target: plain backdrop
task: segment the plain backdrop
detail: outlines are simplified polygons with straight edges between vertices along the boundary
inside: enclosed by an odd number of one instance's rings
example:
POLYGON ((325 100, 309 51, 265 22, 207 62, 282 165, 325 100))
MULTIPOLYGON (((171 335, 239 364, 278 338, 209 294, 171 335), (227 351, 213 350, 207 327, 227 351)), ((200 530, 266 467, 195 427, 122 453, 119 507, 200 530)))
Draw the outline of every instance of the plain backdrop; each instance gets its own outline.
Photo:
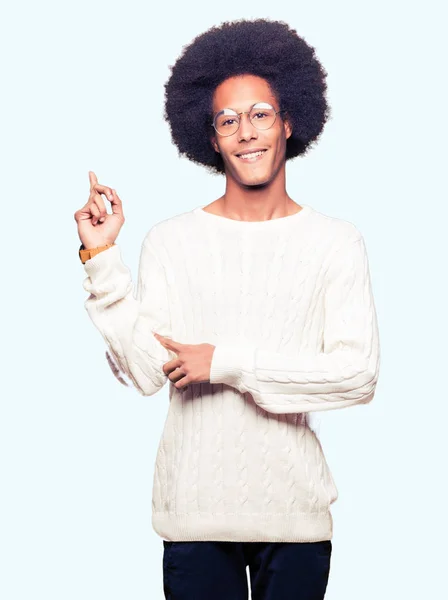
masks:
POLYGON ((4 600, 162 600, 162 540, 151 528, 151 501, 154 459, 168 409, 168 385, 154 396, 145 398, 116 381, 105 359, 105 343, 85 311, 84 269, 78 257, 79 240, 73 213, 86 203, 89 191, 88 171, 93 169, 101 183, 114 187, 122 198, 126 221, 117 241, 135 281, 142 238, 154 223, 219 198, 225 180, 178 156, 163 118, 164 84, 176 59, 196 35, 227 20, 262 17, 284 20, 311 44, 328 73, 328 97, 333 113, 316 148, 287 164, 287 189, 292 198, 329 215, 354 222, 365 238, 379 323, 382 361, 376 395, 371 404, 319 414, 314 422, 340 494, 332 509, 334 524, 333 552, 326 600, 386 600, 443 597, 445 588, 447 518, 446 504, 447 334, 446 307, 447 153, 446 4, 441 1, 259 1, 255 3, 104 1, 51 1, 5 3, 0 13, 1 85, 2 377, 0 416, 0 597, 4 600))

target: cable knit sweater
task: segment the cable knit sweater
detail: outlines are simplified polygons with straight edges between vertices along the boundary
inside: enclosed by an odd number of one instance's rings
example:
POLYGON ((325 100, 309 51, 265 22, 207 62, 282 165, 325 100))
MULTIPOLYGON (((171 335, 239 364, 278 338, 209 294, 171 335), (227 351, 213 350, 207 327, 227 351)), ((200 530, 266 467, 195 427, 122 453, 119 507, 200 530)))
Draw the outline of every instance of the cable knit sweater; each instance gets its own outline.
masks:
POLYGON ((161 538, 174 541, 265 541, 306 542, 332 539, 333 525, 330 506, 339 495, 318 438, 309 425, 309 411, 333 410, 370 402, 374 396, 380 362, 378 326, 363 235, 350 222, 326 215, 305 204, 301 211, 289 216, 263 221, 240 221, 208 213, 201 206, 155 224, 146 234, 141 249, 137 286, 133 284, 129 268, 122 261, 120 246, 115 245, 86 261, 84 268, 88 276, 82 285, 90 295, 84 306, 105 341, 116 371, 121 373, 142 396, 152 396, 169 382, 169 407, 155 462, 152 507, 152 527, 161 538), (161 367, 178 355, 159 344, 152 330, 182 343, 215 345, 209 382, 192 383, 183 391, 173 386, 161 367))

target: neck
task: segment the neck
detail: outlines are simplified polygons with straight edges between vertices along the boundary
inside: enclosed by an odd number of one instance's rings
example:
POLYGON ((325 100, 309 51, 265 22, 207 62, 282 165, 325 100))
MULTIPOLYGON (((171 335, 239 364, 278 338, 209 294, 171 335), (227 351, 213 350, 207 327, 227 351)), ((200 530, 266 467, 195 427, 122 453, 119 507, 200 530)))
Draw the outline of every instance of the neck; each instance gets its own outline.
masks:
POLYGON ((283 168, 275 179, 268 184, 261 186, 245 186, 230 177, 226 177, 226 187, 224 195, 216 201, 221 214, 230 218, 247 221, 261 221, 288 216, 297 212, 301 207, 290 198, 286 191, 285 178, 285 170, 283 168))

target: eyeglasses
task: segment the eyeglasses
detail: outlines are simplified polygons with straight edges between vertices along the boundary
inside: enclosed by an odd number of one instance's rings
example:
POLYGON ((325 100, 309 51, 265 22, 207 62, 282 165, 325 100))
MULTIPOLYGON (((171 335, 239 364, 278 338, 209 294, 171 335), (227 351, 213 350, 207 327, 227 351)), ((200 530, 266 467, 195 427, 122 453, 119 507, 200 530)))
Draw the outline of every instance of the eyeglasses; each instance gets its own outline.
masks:
POLYGON ((260 102, 253 105, 249 111, 245 111, 238 113, 232 109, 226 108, 217 113, 213 120, 213 127, 219 135, 227 137, 236 133, 239 128, 241 120, 241 115, 248 114, 251 123, 256 129, 265 130, 271 128, 275 123, 277 114, 285 111, 285 109, 277 111, 268 103, 260 102))

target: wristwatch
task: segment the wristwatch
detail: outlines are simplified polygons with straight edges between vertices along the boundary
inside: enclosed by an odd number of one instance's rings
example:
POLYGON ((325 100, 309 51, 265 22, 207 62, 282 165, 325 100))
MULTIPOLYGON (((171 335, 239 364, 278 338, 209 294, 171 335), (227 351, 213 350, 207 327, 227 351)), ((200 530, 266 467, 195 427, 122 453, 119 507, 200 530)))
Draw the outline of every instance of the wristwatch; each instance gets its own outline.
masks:
POLYGON ((114 244, 109 244, 99 247, 86 249, 82 243, 79 249, 79 255, 80 259, 83 264, 88 260, 97 254, 106 249, 110 247, 116 245, 114 244))

